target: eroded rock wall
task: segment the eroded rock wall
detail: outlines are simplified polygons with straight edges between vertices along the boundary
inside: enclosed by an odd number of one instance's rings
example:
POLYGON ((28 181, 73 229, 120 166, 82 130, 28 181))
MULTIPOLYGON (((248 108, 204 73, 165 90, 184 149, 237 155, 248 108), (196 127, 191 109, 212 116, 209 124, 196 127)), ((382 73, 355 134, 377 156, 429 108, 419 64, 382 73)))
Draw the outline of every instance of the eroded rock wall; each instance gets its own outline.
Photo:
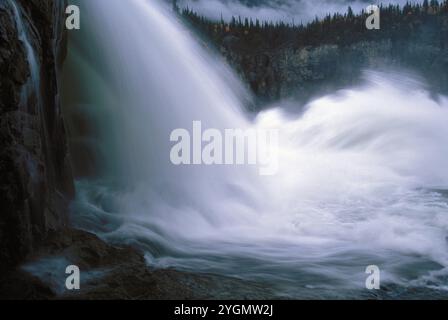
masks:
POLYGON ((37 247, 39 243, 50 231, 62 228, 68 223, 68 205, 74 193, 73 182, 59 97, 58 73, 66 51, 66 32, 63 27, 65 0, 59 0, 0 0, 0 184, 0 270, 8 269, 18 264, 37 247), (28 38, 36 57, 38 68, 38 81, 36 86, 30 85, 31 78, 31 66, 26 46, 13 7, 13 1, 19 13, 28 38))

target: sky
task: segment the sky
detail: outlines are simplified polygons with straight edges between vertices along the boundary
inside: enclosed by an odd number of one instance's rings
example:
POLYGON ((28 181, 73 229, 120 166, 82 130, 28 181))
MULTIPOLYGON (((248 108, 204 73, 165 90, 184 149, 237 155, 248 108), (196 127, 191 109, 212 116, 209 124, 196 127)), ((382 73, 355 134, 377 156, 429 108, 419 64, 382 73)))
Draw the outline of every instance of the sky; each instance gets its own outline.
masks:
MULTIPOLYGON (((383 3, 405 4, 407 0, 304 0, 177 0, 180 7, 188 7, 212 19, 220 19, 221 15, 228 22, 233 16, 237 17, 240 16, 243 18, 247 17, 264 21, 281 21, 299 23, 312 21, 316 16, 321 17, 328 13, 341 12, 346 12, 349 5, 353 8, 355 12, 359 12, 369 5, 383 3)), ((417 0, 410 0, 410 2, 420 2, 417 0)))

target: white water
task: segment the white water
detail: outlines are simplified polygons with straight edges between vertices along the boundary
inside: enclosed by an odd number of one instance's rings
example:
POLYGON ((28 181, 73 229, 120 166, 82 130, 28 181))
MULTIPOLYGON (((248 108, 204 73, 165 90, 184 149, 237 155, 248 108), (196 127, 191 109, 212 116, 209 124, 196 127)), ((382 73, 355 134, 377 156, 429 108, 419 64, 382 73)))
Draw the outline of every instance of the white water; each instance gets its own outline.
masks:
POLYGON ((421 84, 401 76, 367 73, 365 86, 318 99, 305 107, 302 116, 290 116, 278 108, 259 115, 255 121, 250 121, 243 112, 244 93, 238 81, 224 65, 206 53, 171 15, 152 1, 135 0, 82 1, 84 30, 75 41, 77 51, 71 58, 83 80, 83 106, 98 126, 95 143, 102 152, 102 162, 105 172, 100 180, 78 182, 78 199, 75 205, 75 218, 79 225, 96 231, 112 241, 132 243, 146 249, 148 261, 153 264, 236 276, 268 282, 284 294, 311 296, 334 289, 363 289, 366 265, 376 264, 381 268, 383 281, 407 285, 446 287, 445 269, 448 265, 448 205, 447 201, 448 169, 446 158, 448 150, 448 102, 444 97, 435 103, 421 84), (169 133, 176 128, 190 128, 193 120, 201 120, 206 128, 280 128, 280 172, 275 177, 261 178, 249 167, 173 167, 169 160, 169 133))

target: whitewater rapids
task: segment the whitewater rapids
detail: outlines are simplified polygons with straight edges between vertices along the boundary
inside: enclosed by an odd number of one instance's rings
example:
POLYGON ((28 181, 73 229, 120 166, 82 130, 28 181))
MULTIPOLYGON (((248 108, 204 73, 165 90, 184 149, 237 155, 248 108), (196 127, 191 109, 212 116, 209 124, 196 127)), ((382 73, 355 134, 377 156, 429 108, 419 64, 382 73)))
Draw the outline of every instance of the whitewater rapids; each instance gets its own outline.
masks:
POLYGON ((207 53, 166 9, 153 1, 135 0, 80 1, 84 26, 73 42, 68 62, 76 72, 82 98, 71 106, 81 109, 97 127, 89 142, 96 146, 103 171, 96 177, 77 182, 77 199, 73 207, 73 219, 78 226, 97 233, 109 241, 132 244, 144 249, 150 265, 222 274, 265 282, 277 289, 280 295, 301 296, 321 296, 333 291, 364 290, 367 265, 379 265, 383 283, 447 290, 448 262, 448 100, 444 97, 433 99, 423 83, 403 75, 366 72, 364 85, 319 98, 304 106, 296 105, 301 115, 292 115, 279 106, 250 119, 243 108, 248 96, 237 79, 223 62, 207 53), (196 119, 208 128, 259 128, 280 130, 279 173, 271 177, 261 177, 249 166, 187 166, 175 167, 169 162, 170 132, 175 128, 189 128, 196 119))

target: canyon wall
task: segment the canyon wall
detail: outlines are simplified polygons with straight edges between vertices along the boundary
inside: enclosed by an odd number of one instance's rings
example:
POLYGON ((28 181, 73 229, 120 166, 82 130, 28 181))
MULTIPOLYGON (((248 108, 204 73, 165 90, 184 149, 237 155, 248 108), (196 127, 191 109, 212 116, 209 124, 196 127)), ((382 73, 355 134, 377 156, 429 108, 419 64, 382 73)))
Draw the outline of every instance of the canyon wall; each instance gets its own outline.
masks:
POLYGON ((382 7, 381 12, 381 30, 368 30, 365 26, 366 15, 341 14, 329 15, 322 20, 316 20, 305 26, 299 25, 271 24, 260 21, 251 21, 237 18, 229 23, 208 20, 189 10, 178 12, 181 19, 195 30, 206 46, 218 51, 239 74, 261 105, 274 102, 280 99, 308 100, 314 96, 359 84, 362 80, 362 74, 365 69, 385 71, 411 72, 422 78, 434 93, 448 94, 448 3, 446 1, 435 7, 413 5, 382 7))
POLYGON ((63 25, 65 0, 0 0, 0 184, 0 271, 10 269, 19 263, 38 246, 40 242, 49 232, 63 228, 68 222, 68 205, 74 193, 73 182, 59 96, 58 73, 65 55, 67 38, 63 25), (37 80, 32 77, 33 65, 30 59, 30 49, 34 53, 37 67, 37 80), (28 40, 29 47, 23 37, 28 40))

